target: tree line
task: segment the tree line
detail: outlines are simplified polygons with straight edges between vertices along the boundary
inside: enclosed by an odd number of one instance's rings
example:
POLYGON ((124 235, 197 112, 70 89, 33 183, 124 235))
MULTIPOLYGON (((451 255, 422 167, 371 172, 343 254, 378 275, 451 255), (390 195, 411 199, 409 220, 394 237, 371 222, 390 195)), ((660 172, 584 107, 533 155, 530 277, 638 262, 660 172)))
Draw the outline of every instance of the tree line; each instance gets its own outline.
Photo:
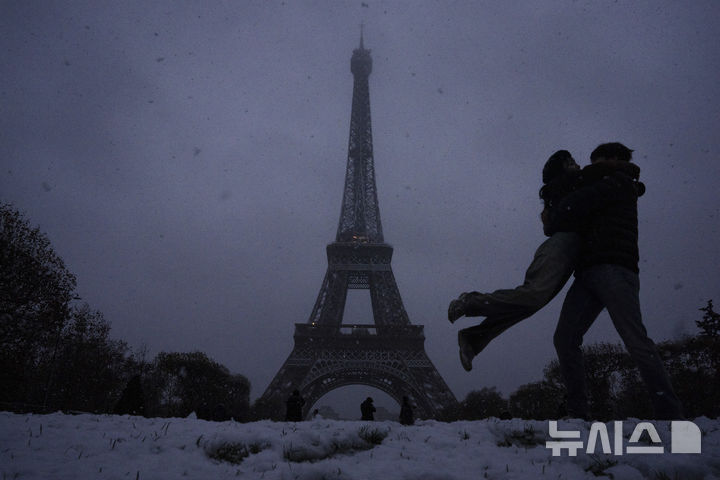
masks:
POLYGON ((186 416, 193 412, 200 418, 211 420, 248 419, 250 383, 245 376, 233 374, 202 352, 161 352, 153 360, 146 360, 146 350, 132 351, 125 341, 110 339, 110 323, 102 315, 80 299, 76 292, 76 279, 53 249, 46 235, 30 225, 21 213, 8 204, 0 204, 0 409, 21 412, 49 412, 54 411, 135 414, 150 416, 186 416))
MULTIPOLYGON (((146 349, 133 351, 124 341, 109 338, 110 325, 100 312, 81 301, 76 292, 76 279, 53 249, 47 237, 9 204, 0 204, 0 409, 21 412, 49 412, 53 411, 131 414, 166 417, 184 417, 194 412, 201 419, 250 421, 270 417, 282 405, 267 405, 258 400, 251 406, 249 401, 250 383, 244 375, 234 374, 202 352, 161 352, 148 361, 146 349)), ((659 351, 688 418, 701 416, 716 417, 720 412, 720 318, 710 299, 696 322, 699 331, 696 335, 658 344, 659 351)), ((601 343, 583 347, 591 416, 599 420, 652 417, 652 409, 638 372, 624 348, 618 344, 601 343)), ((444 411, 441 420, 473 420, 491 417, 539 419, 559 418, 564 415, 564 389, 557 360, 553 360, 545 367, 542 380, 521 386, 506 399, 493 387, 470 392, 458 407, 444 411)))

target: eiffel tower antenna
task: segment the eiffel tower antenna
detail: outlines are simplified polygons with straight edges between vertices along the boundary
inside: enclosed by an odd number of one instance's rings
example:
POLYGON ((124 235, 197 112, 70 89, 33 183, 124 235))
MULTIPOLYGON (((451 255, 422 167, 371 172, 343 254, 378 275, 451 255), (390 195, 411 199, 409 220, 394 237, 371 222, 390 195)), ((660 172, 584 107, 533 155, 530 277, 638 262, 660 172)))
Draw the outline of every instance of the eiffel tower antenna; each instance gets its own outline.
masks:
POLYGON ((361 384, 377 388, 387 393, 400 404, 403 396, 407 396, 415 403, 417 416, 421 418, 435 418, 444 408, 457 405, 457 401, 425 352, 423 326, 411 324, 403 304, 391 266, 393 247, 384 242, 376 188, 369 95, 369 76, 372 70, 370 51, 364 48, 363 27, 361 23, 360 47, 354 50, 351 59, 351 71, 354 79, 346 171, 341 210, 336 239, 326 247, 328 268, 312 312, 307 323, 295 323, 294 348, 259 400, 260 414, 276 419, 283 419, 284 402, 296 388, 306 400, 303 410, 304 416, 323 395, 341 386, 361 384), (373 319, 359 324, 344 324, 343 319, 348 289, 365 289, 370 291, 373 319))

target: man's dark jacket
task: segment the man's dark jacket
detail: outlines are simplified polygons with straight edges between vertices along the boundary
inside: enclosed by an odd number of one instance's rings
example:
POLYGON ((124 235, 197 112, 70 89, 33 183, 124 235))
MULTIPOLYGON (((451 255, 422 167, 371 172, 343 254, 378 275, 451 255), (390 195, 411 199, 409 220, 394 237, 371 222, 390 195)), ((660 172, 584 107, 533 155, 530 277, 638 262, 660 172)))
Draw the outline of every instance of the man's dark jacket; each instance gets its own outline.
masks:
POLYGON ((581 235, 582 241, 579 263, 576 271, 598 264, 613 264, 623 266, 637 273, 639 269, 637 198, 646 192, 644 185, 638 181, 640 170, 635 164, 619 161, 615 162, 601 162, 586 167, 581 171, 578 189, 564 196, 549 212, 549 223, 551 232, 562 231, 576 231, 581 235))

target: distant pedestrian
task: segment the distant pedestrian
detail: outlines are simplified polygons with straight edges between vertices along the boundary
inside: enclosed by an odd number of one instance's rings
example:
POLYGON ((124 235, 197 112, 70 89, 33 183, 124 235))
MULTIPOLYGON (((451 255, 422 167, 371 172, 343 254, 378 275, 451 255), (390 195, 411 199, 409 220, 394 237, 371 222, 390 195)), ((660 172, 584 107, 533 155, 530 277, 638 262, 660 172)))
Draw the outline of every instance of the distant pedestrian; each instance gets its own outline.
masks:
POLYGON ((403 401, 401 407, 399 418, 400 423, 404 425, 412 425, 414 422, 413 409, 411 405, 407 396, 403 396, 403 401))
POLYGON ((367 397, 366 400, 361 403, 362 420, 370 421, 374 421, 374 413, 376 409, 373 404, 373 400, 372 397, 367 397))
POLYGON ((305 400, 301 397, 299 392, 296 388, 288 399, 286 403, 286 421, 293 421, 297 422, 302 420, 302 408, 305 404, 305 400))

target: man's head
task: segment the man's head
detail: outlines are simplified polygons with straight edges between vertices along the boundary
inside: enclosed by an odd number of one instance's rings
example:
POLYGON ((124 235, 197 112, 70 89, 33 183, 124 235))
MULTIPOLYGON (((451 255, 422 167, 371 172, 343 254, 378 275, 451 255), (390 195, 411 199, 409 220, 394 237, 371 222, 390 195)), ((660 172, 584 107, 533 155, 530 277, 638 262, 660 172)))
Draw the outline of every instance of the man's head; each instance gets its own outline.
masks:
POLYGON ((591 154, 590 158, 592 164, 609 161, 619 161, 630 162, 632 158, 632 154, 633 150, 617 142, 600 144, 591 154))
POLYGON ((580 168, 568 150, 560 150, 552 154, 546 162, 543 169, 542 175, 543 183, 547 184, 556 178, 568 171, 577 170, 580 168))

